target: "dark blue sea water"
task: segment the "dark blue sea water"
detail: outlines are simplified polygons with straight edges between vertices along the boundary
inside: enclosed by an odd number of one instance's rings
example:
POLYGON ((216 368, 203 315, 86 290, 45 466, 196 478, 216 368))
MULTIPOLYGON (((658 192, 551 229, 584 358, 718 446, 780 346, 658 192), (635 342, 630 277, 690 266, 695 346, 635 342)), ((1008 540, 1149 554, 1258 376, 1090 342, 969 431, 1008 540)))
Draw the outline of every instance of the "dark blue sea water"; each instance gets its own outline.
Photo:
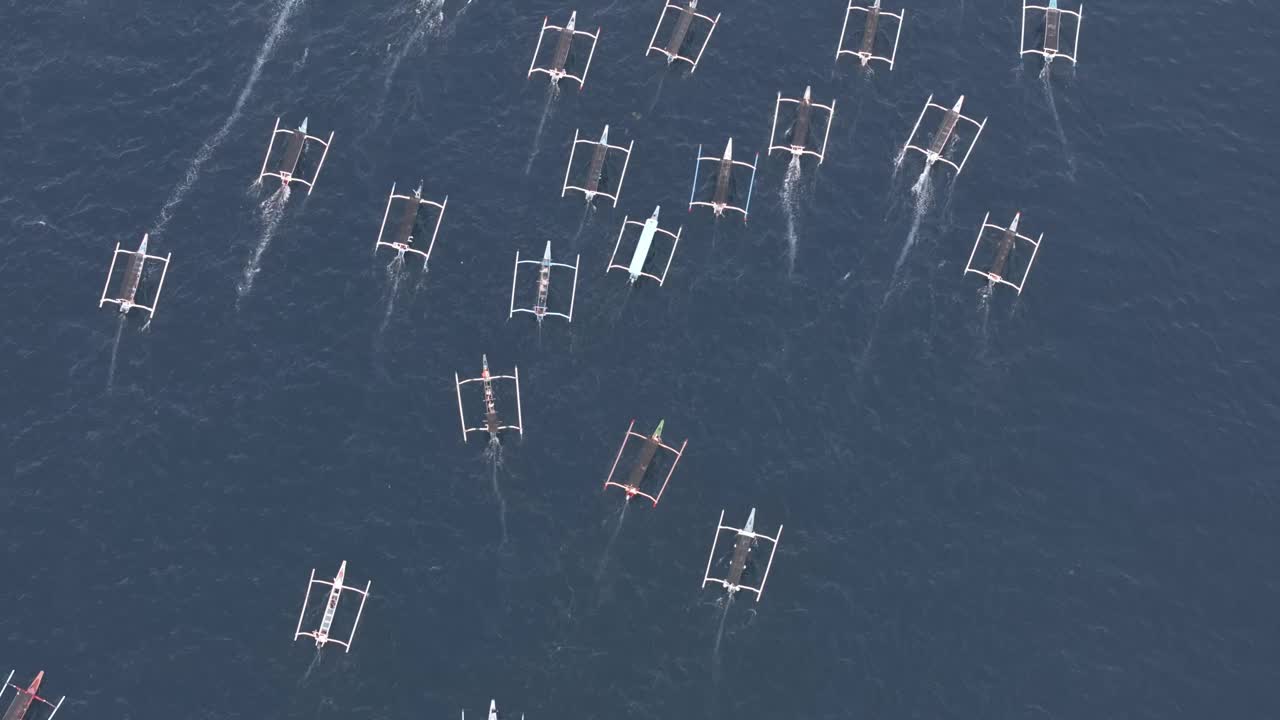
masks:
POLYGON ((571 8, 554 2, 52 0, 0 8, 0 294, 3 587, 0 597, 0 669, 47 670, 46 691, 69 696, 60 718, 452 718, 488 705, 541 718, 1275 718, 1280 710, 1277 431, 1280 421, 1277 332, 1277 11, 1270 2, 1086 3, 1079 68, 1018 60, 1018 2, 912 2, 894 71, 832 64, 844 2, 702 2, 723 18, 695 75, 643 56, 660 3, 580 0, 580 24, 604 29, 585 89, 548 100, 546 79, 524 79, 542 16, 563 22, 571 8), (766 147, 775 93, 796 94, 838 102, 827 160, 785 187, 786 159, 761 157, 749 223, 684 212, 697 145, 717 153, 731 134, 742 158, 766 147), (928 94, 989 121, 962 175, 935 170, 932 202, 920 212, 912 190, 922 159, 892 163, 928 94), (275 187, 251 188, 275 117, 337 135, 313 195, 295 190, 265 247, 262 202, 275 187), (756 506, 760 528, 786 527, 762 602, 699 586, 717 515, 739 523, 756 506), (482 352, 499 371, 521 368, 525 438, 505 437, 496 474, 479 438, 462 443, 452 380, 477 373, 482 352), (374 589, 350 655, 291 639, 309 570, 331 576, 340 561, 374 589), (372 248, 390 185, 413 187, 450 199, 429 272, 392 273, 372 248), (600 487, 629 420, 690 444, 659 508, 623 501, 600 487), (546 241, 583 262, 574 323, 506 317, 513 254, 538 255, 546 241), (131 247, 149 230, 154 251, 174 256, 154 323, 94 307, 115 242, 131 247), (1044 243, 1021 298, 961 272, 984 213, 1005 224, 1016 209, 1044 243), (558 196, 573 130, 597 135, 636 145, 618 208, 558 196), (646 218, 656 204, 685 232, 665 287, 603 271, 623 216, 646 218))

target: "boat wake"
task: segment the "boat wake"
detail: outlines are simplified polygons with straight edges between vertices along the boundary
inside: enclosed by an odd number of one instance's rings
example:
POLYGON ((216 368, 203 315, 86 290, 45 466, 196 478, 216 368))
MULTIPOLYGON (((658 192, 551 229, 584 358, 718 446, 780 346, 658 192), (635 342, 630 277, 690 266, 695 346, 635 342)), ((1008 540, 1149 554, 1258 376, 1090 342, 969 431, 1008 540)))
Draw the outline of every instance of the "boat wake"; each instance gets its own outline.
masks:
POLYGON ((722 613, 719 621, 713 647, 712 662, 713 683, 718 685, 720 677, 721 661, 721 655, 720 650, 727 617, 734 596, 731 593, 724 602, 722 613))
POLYGON ((1065 133, 1056 104, 1049 72, 1050 65, 1046 63, 1040 74, 1042 86, 1058 137, 1062 146, 1068 166, 1069 178, 1074 182, 1076 171, 1076 161, 1066 137, 1065 133))
POLYGON ((932 204, 932 188, 929 168, 926 166, 918 179, 911 189, 915 198, 912 225, 892 271, 889 282, 881 301, 874 314, 871 327, 868 333, 867 340, 857 362, 857 367, 855 373, 856 381, 860 383, 870 355, 883 313, 898 285, 898 277, 902 266, 917 238, 922 221, 932 204))
POLYGON ((985 356, 988 348, 989 340, 989 330, 990 300, 993 291, 994 283, 988 282, 979 292, 979 298, 981 317, 981 355, 985 356))
POLYGON ((378 334, 379 338, 384 334, 392 315, 399 287, 405 275, 405 261, 403 252, 398 252, 396 256, 387 266, 387 274, 390 285, 384 314, 379 329, 378 334))
POLYGON ((263 66, 274 50, 276 44, 287 28, 289 19, 306 0, 285 0, 256 58, 248 78, 235 103, 232 110, 220 128, 200 148, 190 164, 184 178, 173 190, 161 210, 159 216, 153 226, 152 233, 160 233, 171 218, 174 211, 197 181, 202 167, 211 158, 214 151, 225 139, 231 128, 238 119, 260 76, 263 66))
POLYGON ((453 35, 459 22, 464 16, 474 0, 467 0, 464 4, 458 11, 453 18, 444 29, 442 36, 447 39, 453 35))
POLYGON ((612 548, 618 538, 626 516, 627 509, 630 503, 628 500, 623 505, 618 515, 614 528, 606 545, 599 564, 597 570, 595 579, 598 583, 606 569, 612 548))
POLYGON ((498 474, 503 462, 502 457, 502 448, 499 438, 491 437, 485 451, 485 457, 489 461, 491 469, 491 480, 492 488, 498 503, 501 534, 501 540, 500 547, 505 547, 508 537, 506 518, 506 503, 498 482, 498 474))
POLYGON ((659 77, 658 85, 651 101, 646 111, 646 115, 651 115, 656 107, 661 97, 665 83, 665 80, 669 72, 665 66, 659 77))
POLYGON ((893 277, 896 279, 898 273, 905 260, 916 241, 923 218, 930 208, 933 200, 933 191, 930 171, 927 165, 911 189, 915 199, 915 203, 912 224, 893 270, 893 277))
POLYGON ((117 363, 117 356, 123 329, 126 317, 126 313, 118 313, 118 320, 117 329, 114 338, 111 351, 106 390, 108 394, 112 391, 117 363))
POLYGON ((279 224, 283 217, 290 194, 290 185, 282 184, 280 188, 263 202, 260 206, 263 231, 258 244, 249 262, 244 269, 242 279, 237 288, 239 298, 244 298, 251 291, 254 279, 260 270, 262 257, 276 231, 279 224))
POLYGON ((575 248, 579 247, 577 243, 582 234, 587 227, 595 209, 592 203, 588 202, 585 207, 578 227, 571 241, 571 245, 575 248))
POLYGON ((322 659, 322 654, 320 648, 317 648, 312 660, 303 675, 298 684, 301 685, 307 681, 312 673, 318 666, 322 659))
POLYGON ((554 102, 559 95, 559 88, 554 84, 549 84, 546 98, 540 119, 537 128, 530 153, 526 164, 525 173, 526 176, 530 174, 533 162, 540 149, 540 142, 546 122, 552 112, 554 102))
POLYGON ((392 58, 384 79, 382 90, 373 115, 373 121, 370 125, 370 129, 376 128, 384 112, 392 83, 399 67, 410 52, 424 36, 436 34, 444 20, 443 8, 444 0, 421 0, 415 11, 420 17, 407 39, 392 58))
POLYGON ((786 220, 788 247, 788 274, 793 273, 798 247, 798 238, 795 219, 801 174, 800 157, 793 155, 785 176, 781 191, 782 204, 786 220))

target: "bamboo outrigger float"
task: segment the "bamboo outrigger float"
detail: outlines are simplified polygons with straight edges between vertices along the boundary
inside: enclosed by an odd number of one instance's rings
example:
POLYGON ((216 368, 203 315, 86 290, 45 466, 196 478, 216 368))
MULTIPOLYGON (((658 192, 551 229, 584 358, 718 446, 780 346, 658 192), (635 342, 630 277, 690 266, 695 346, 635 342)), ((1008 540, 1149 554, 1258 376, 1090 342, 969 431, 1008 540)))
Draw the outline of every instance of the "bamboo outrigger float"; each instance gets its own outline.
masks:
POLYGON ((1020 37, 1020 55, 1037 54, 1044 58, 1046 65, 1051 64, 1056 57, 1063 57, 1070 60, 1074 66, 1077 62, 1079 34, 1082 23, 1083 3, 1074 11, 1062 9, 1058 5, 1058 0, 1048 0, 1047 5, 1033 5, 1024 0, 1023 4, 1020 37), (1028 21, 1028 11, 1037 11, 1043 15, 1044 32, 1043 43, 1038 47, 1028 47, 1026 30, 1028 21), (1075 26, 1069 50, 1064 50, 1061 45, 1063 37, 1062 21, 1064 16, 1072 20, 1075 26))
POLYGON ((697 12, 698 0, 667 0, 657 23, 646 53, 646 57, 652 52, 656 51, 665 55, 669 64, 678 60, 691 64, 690 74, 695 71, 717 25, 720 17, 719 12, 714 18, 697 12), (694 18, 708 22, 710 26, 696 55, 691 56, 683 54, 683 48, 686 43, 694 18), (675 23, 665 45, 661 46, 655 44, 668 10, 673 10, 676 14, 675 23))
POLYGON ((522 438, 523 433, 522 412, 518 366, 514 368, 513 375, 491 375, 486 355, 482 355, 482 372, 481 376, 463 381, 455 374, 455 386, 462 429, 465 443, 470 432, 488 431, 491 439, 496 439, 502 430, 516 429, 522 438), (461 396, 461 386, 473 382, 482 382, 485 422, 484 426, 467 427, 461 396), (515 425, 502 424, 496 409, 496 400, 493 385, 496 380, 510 380, 514 382, 517 408, 517 420, 515 425))
POLYGON ((704 576, 703 588, 710 582, 719 583, 727 589, 731 597, 740 590, 747 590, 756 594, 756 600, 759 601, 766 583, 782 530, 781 524, 773 537, 768 536, 754 531, 756 509, 752 507, 745 526, 741 529, 723 525, 724 511, 722 510, 704 576), (755 545, 760 540, 768 541, 772 547, 759 585, 752 586, 742 581, 749 557, 755 545), (737 534, 728 572, 723 578, 713 577, 710 574, 720 533, 727 530, 737 534))
POLYGON ((661 206, 656 206, 651 217, 643 223, 630 221, 626 215, 605 273, 615 268, 629 272, 629 283, 634 284, 640 276, 654 279, 662 286, 668 272, 682 233, 682 226, 674 234, 657 226, 661 206), (644 267, 650 253, 654 236, 659 233, 671 238, 673 242, 661 276, 644 272, 644 267), (625 266, 614 263, 624 233, 628 225, 639 226, 641 230, 629 264, 625 266))
POLYGON ((3 720, 24 720, 33 703, 39 702, 53 709, 45 720, 52 720, 63 703, 65 696, 59 698, 55 703, 37 694, 44 677, 44 671, 39 671, 31 683, 25 688, 11 682, 16 671, 11 670, 4 683, 0 688, 0 701, 9 689, 14 689, 15 695, 3 716, 3 720))
POLYGON ((545 17, 527 75, 529 78, 535 73, 544 73, 549 76, 552 84, 558 87, 559 81, 564 78, 568 78, 578 83, 580 91, 585 84, 600 32, 600 27, 593 33, 576 29, 577 11, 573 11, 568 22, 563 27, 549 25, 545 17), (574 39, 578 36, 591 37, 591 46, 586 63, 580 75, 575 74, 567 69, 567 65, 573 45, 574 39), (539 51, 548 30, 557 33, 555 49, 549 64, 544 67, 537 66, 539 51))
POLYGON ((932 95, 930 95, 916 122, 910 135, 898 157, 896 162, 900 164, 909 149, 926 155, 926 170, 939 161, 953 167, 958 175, 962 170, 985 125, 986 117, 980 122, 962 114, 961 110, 964 100, 963 94, 950 109, 932 102, 932 95), (949 143, 954 136, 957 125, 962 120, 977 127, 977 131, 969 143, 959 164, 943 156, 949 143), (944 116, 927 149, 912 143, 926 113, 931 108, 942 111, 944 116))
POLYGON ((1035 259, 1043 236, 1042 232, 1036 240, 1019 233, 1020 212, 1016 213, 1009 226, 1005 228, 988 222, 989 212, 984 217, 983 222, 966 265, 964 274, 975 273, 988 279, 990 288, 996 284, 1004 284, 1014 288, 1020 296, 1035 259), (1015 283, 1005 277, 1010 258, 1019 241, 1032 246, 1032 252, 1020 279, 1015 283), (984 232, 989 229, 999 233, 994 258, 985 270, 974 266, 974 259, 983 240, 984 232))
POLYGON ((138 249, 134 251, 122 250, 118 242, 115 248, 100 300, 99 308, 108 302, 117 304, 121 313, 127 313, 136 306, 148 312, 148 319, 153 317, 167 274, 171 253, 161 256, 147 254, 149 235, 144 234, 138 249), (155 261, 162 264, 162 270, 155 294, 152 298, 149 305, 137 300, 137 294, 147 260, 155 261), (108 297, 115 265, 118 258, 122 254, 128 257, 123 276, 116 294, 112 297, 108 297))
POLYGON ((375 243, 375 254, 379 247, 386 246, 395 250, 401 258, 406 252, 422 257, 424 271, 426 270, 447 205, 448 196, 441 202, 432 201, 422 197, 423 184, 421 180, 413 195, 397 194, 394 182, 390 193, 378 237, 375 243), (425 205, 439 209, 429 240, 425 243, 413 243, 420 238, 415 235, 420 208, 425 205), (400 202, 394 233, 388 240, 386 233, 387 223, 393 205, 398 199, 400 202))
POLYGON ((672 476, 680 460, 687 445, 687 439, 683 441, 678 449, 664 443, 662 436, 665 420, 660 421, 653 434, 648 436, 633 431, 635 420, 632 420, 625 435, 609 474, 602 489, 612 486, 622 489, 626 494, 627 501, 637 495, 647 498, 656 507, 672 476), (662 483, 656 494, 646 493, 641 487, 649 468, 660 448, 674 454, 674 459, 662 483), (613 481, 620 460, 628 442, 632 438, 639 440, 642 444, 639 456, 634 464, 626 482, 613 481))
POLYGON ((859 6, 850 1, 848 5, 836 54, 837 62, 842 54, 857 56, 865 68, 873 59, 887 63, 892 71, 896 58, 896 53, 906 10, 901 10, 897 14, 881 9, 880 0, 875 0, 871 6, 859 6), (893 43, 888 55, 876 54, 875 49, 880 18, 885 16, 894 18, 896 26, 893 43), (850 15, 855 11, 865 13, 865 23, 858 50, 846 49, 845 41, 850 15))
POLYGON ((296 182, 306 185, 309 196, 321 171, 334 135, 332 131, 327 140, 316 136, 309 135, 307 130, 308 120, 305 118, 297 129, 280 129, 280 118, 277 117, 269 145, 258 178, 259 182, 264 177, 270 176, 279 178, 284 186, 296 182), (317 143, 323 146, 323 153, 309 180, 296 174, 307 146, 311 142, 317 143), (287 136, 284 154, 278 163, 274 165, 272 170, 268 171, 267 167, 270 160, 276 137, 281 134, 287 136))
POLYGON ((371 581, 367 582, 364 589, 344 584, 347 563, 343 560, 333 581, 317 580, 313 568, 295 631, 294 641, 303 636, 313 637, 317 648, 321 648, 331 642, 343 646, 346 652, 350 652, 350 646, 354 638, 371 585, 371 581), (341 595, 345 591, 353 591, 361 596, 360 606, 347 639, 343 641, 330 635, 341 595), (308 607, 312 586, 317 584, 330 587, 326 604, 319 627, 313 631, 302 631, 301 627, 308 607))

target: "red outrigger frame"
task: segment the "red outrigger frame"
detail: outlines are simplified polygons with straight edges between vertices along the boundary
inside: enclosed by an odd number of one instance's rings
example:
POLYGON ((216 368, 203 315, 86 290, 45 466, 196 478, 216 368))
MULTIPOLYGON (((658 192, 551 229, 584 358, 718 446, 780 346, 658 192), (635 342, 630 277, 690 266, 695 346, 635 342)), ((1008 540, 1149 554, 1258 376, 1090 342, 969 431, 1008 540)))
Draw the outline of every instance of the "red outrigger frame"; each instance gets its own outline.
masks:
MULTIPOLYGON (((38 691, 44 676, 44 671, 39 672, 27 689, 11 683, 15 671, 11 670, 3 685, 0 689, 0 699, 8 688, 13 688, 15 692, 14 704, 20 702, 25 695, 26 700, 25 704, 17 714, 15 720, 23 720, 33 701, 38 701, 54 708, 46 720, 51 720, 56 714, 66 697, 61 698, 55 703, 36 694, 38 691)), ((4 715, 8 716, 8 710, 4 715)))
MULTIPOLYGON (((630 423, 622 444, 619 449, 609 475, 604 484, 603 489, 607 489, 611 484, 624 490, 628 501, 634 496, 639 495, 651 501, 656 507, 671 478, 687 444, 687 439, 683 441, 679 449, 672 447, 661 442, 661 431, 665 421, 661 421, 653 437, 633 432, 635 420, 633 418, 630 423), (638 438, 646 443, 653 442, 655 448, 662 448, 675 454, 675 459, 656 496, 643 492, 638 485, 630 485, 612 480, 628 440, 633 437, 638 438)), ((642 457, 646 471, 649 462, 653 459, 651 454, 646 460, 642 457)))

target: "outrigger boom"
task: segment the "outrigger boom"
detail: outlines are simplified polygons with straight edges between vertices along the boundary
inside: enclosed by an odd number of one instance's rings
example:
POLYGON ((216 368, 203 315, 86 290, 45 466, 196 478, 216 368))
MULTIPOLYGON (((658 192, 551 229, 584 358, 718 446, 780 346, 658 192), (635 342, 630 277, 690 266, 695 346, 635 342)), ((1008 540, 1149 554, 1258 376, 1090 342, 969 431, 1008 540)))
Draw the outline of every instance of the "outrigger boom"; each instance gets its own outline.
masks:
POLYGON ((464 439, 466 441, 470 432, 487 431, 492 439, 496 439, 501 430, 516 429, 522 438, 523 432, 522 411, 518 367, 515 367, 512 375, 491 375, 487 360, 487 355, 482 355, 482 376, 461 381, 455 371, 455 387, 457 394, 458 406, 464 439), (467 427, 461 396, 461 386, 473 382, 482 382, 485 413, 485 425, 471 428, 467 427), (517 410, 517 422, 513 425, 504 425, 498 417, 493 384, 497 380, 512 380, 515 386, 517 410))
POLYGON ((983 222, 966 265, 965 274, 973 273, 986 277, 991 285, 1004 284, 1014 288, 1020 295, 1035 259, 1044 233, 1034 240, 1017 232, 1021 214, 1017 212, 1007 229, 988 222, 989 212, 984 217, 983 222), (1020 280, 1016 284, 1005 278, 1005 270, 1010 256, 1019 240, 1032 246, 1032 253, 1020 280), (973 266, 974 260, 979 246, 982 242, 984 233, 988 228, 1000 233, 994 259, 986 271, 973 266))
POLYGON ((264 177, 270 176, 279 178, 284 186, 295 182, 302 183, 310 194, 323 166, 329 148, 334 136, 332 131, 327 140, 308 134, 307 127, 309 121, 305 118, 297 129, 281 129, 279 116, 276 121, 258 178, 259 182, 264 177), (308 142, 316 142, 323 146, 323 153, 310 179, 295 176, 308 142), (284 155, 280 163, 271 171, 267 170, 276 136, 282 133, 288 137, 284 155))
POLYGON ((0 699, 10 689, 14 689, 15 695, 3 716, 3 720, 24 720, 26 714, 33 703, 38 701, 54 709, 45 720, 52 720, 65 699, 65 696, 59 698, 55 703, 37 694, 44 676, 44 671, 39 671, 28 687, 24 688, 11 682, 16 671, 11 670, 4 683, 0 688, 0 699))
POLYGON ((448 201, 447 195, 442 202, 431 201, 422 197, 423 184, 421 181, 412 195, 396 194, 396 186, 394 182, 390 193, 375 246, 375 254, 380 246, 386 246, 396 250, 400 257, 409 252, 422 257, 424 270, 426 269, 438 234, 448 201), (433 229, 425 250, 420 245, 414 245, 419 210, 424 204, 439 209, 433 229), (390 240, 385 239, 387 223, 393 204, 397 200, 403 201, 394 234, 390 240))
POLYGON ((699 145, 695 167, 695 172, 689 205, 690 211, 695 206, 706 206, 711 208, 718 218, 728 209, 742 214, 745 223, 747 219, 758 158, 758 152, 753 162, 735 161, 733 157, 733 141, 731 137, 727 143, 724 154, 719 158, 702 155, 702 146, 699 145), (701 162, 717 162, 717 178, 712 202, 695 200, 698 188, 697 183, 701 162), (729 199, 732 182, 732 172, 734 165, 752 169, 745 205, 741 207, 730 204, 729 199))
POLYGON ((1051 64, 1056 57, 1064 57, 1071 61, 1073 65, 1077 63, 1079 34, 1082 23, 1083 4, 1080 4, 1076 11, 1061 9, 1058 5, 1058 0, 1048 0, 1047 5, 1033 5, 1024 0, 1023 4, 1020 37, 1020 55, 1037 54, 1043 56, 1046 64, 1051 64), (1029 10, 1041 11, 1044 16, 1044 41, 1040 48, 1028 48, 1026 34, 1029 10), (1072 18, 1075 24, 1075 31, 1072 38, 1069 53, 1061 48, 1062 29, 1061 27, 1063 15, 1072 18))
POLYGON ((572 11, 568 24, 562 27, 549 25, 545 17, 527 75, 528 78, 537 72, 545 73, 550 77, 552 84, 558 86, 559 81, 566 77, 578 83, 580 91, 585 82, 599 37, 600 28, 594 33, 576 30, 576 11, 572 11), (572 48, 573 40, 579 35, 590 37, 592 42, 587 61, 580 75, 576 75, 565 68, 572 48), (551 63, 548 67, 538 67, 537 62, 541 44, 548 30, 556 31, 559 35, 551 63))
POLYGON ((295 641, 301 636, 313 637, 317 648, 321 648, 328 643, 332 642, 343 646, 346 652, 350 652, 350 646, 354 638, 371 585, 371 581, 367 582, 364 589, 344 584, 347 563, 343 560, 333 581, 317 580, 313 568, 295 631, 295 641), (342 592, 348 590, 361 595, 361 602, 348 637, 345 641, 334 638, 330 634, 342 592), (302 631, 301 627, 309 604, 309 598, 312 586, 317 584, 331 587, 320 625, 315 631, 302 631))
POLYGON ((752 507, 745 526, 741 529, 723 525, 724 511, 722 510, 704 576, 703 588, 710 582, 717 582, 726 588, 731 596, 740 590, 747 590, 755 593, 758 603, 763 592, 782 531, 781 524, 773 537, 768 536, 754 531, 755 514, 756 510, 752 507), (747 562, 754 546, 758 540, 765 540, 771 543, 770 555, 759 585, 754 587, 741 582, 747 562), (737 534, 728 574, 723 578, 711 577, 710 572, 721 532, 727 530, 732 531, 737 534))
POLYGON ((696 12, 699 0, 681 0, 674 2, 667 0, 653 33, 646 54, 646 58, 651 52, 656 51, 665 55, 669 64, 679 60, 691 64, 690 74, 695 71, 717 25, 720 17, 719 13, 714 17, 696 12), (710 27, 696 55, 691 57, 683 54, 682 50, 695 17, 710 23, 710 27), (655 44, 668 10, 674 10, 677 14, 677 20, 664 48, 655 44))
POLYGON ((776 150, 783 150, 789 152, 796 158, 811 154, 818 159, 819 165, 823 162, 831 127, 834 117, 834 99, 829 106, 812 102, 811 87, 807 87, 800 99, 784 98, 778 92, 770 137, 769 154, 776 150), (827 117, 821 147, 815 150, 807 147, 812 114, 814 107, 826 111, 827 117), (790 136, 785 143, 775 141, 777 134, 777 123, 782 103, 796 104, 796 115, 791 127, 790 136))
POLYGON ((592 203, 597 194, 611 199, 614 207, 616 207, 625 177, 634 141, 631 141, 627 147, 608 144, 609 125, 605 125, 599 141, 580 140, 578 130, 576 130, 562 188, 562 198, 570 189, 583 193, 588 203, 592 203), (594 146, 586 181, 583 186, 569 185, 569 176, 572 170, 577 147, 580 143, 594 146), (616 187, 612 193, 601 189, 607 153, 610 149, 619 151, 625 154, 624 165, 616 187))
POLYGON ((962 94, 950 109, 934 103, 930 95, 897 159, 896 163, 901 163, 908 150, 914 150, 926 155, 926 169, 930 168, 937 162, 942 162, 953 167, 958 175, 962 170, 985 125, 986 117, 980 122, 962 114, 961 109, 965 98, 962 94), (943 156, 960 120, 968 122, 978 129, 970 141, 959 164, 943 156), (938 109, 945 113, 942 122, 933 137, 928 149, 913 144, 915 136, 926 113, 931 108, 938 109))
POLYGON ((859 57, 862 66, 867 66, 870 61, 877 60, 887 63, 892 71, 896 58, 896 53, 905 14, 905 9, 896 14, 882 9, 879 0, 875 0, 871 6, 858 6, 849 1, 836 54, 836 61, 843 53, 859 57), (893 43, 888 56, 874 54, 879 21, 881 16, 893 17, 897 23, 893 43), (855 11, 865 13, 865 24, 859 50, 845 49, 845 40, 850 14, 855 11))
POLYGON ((153 317, 163 286, 172 253, 161 256, 147 254, 149 235, 144 234, 137 251, 121 250, 119 242, 116 245, 99 304, 100 308, 108 302, 118 304, 120 313, 126 313, 136 306, 148 312, 148 318, 153 317), (145 265, 148 260, 160 262, 163 266, 156 292, 149 305, 137 301, 137 294, 145 265), (113 298, 108 296, 115 265, 121 253, 129 257, 117 294, 113 298))
POLYGON ((620 488, 625 492, 628 501, 634 496, 639 495, 649 500, 656 507, 671 478, 687 444, 687 439, 683 441, 678 449, 664 443, 662 437, 665 420, 660 421, 651 437, 633 431, 635 421, 632 420, 625 435, 609 474, 604 484, 603 489, 613 486, 620 488), (641 486, 650 465, 659 449, 671 452, 675 458, 655 496, 641 490, 641 486), (640 454, 632 468, 628 479, 624 484, 613 480, 622 454, 630 438, 635 438, 643 443, 640 454))
POLYGON ((580 255, 575 257, 575 263, 571 265, 553 262, 551 256, 551 242, 547 241, 542 260, 521 260, 518 249, 513 272, 512 290, 509 311, 509 319, 517 312, 527 312, 533 314, 539 323, 548 315, 561 317, 571 322, 576 299, 576 290, 580 255), (567 313, 548 311, 548 299, 552 267, 561 267, 573 270, 573 282, 569 308, 567 313), (514 304, 519 268, 520 264, 530 264, 538 266, 538 275, 536 300, 531 308, 517 308, 514 304))

